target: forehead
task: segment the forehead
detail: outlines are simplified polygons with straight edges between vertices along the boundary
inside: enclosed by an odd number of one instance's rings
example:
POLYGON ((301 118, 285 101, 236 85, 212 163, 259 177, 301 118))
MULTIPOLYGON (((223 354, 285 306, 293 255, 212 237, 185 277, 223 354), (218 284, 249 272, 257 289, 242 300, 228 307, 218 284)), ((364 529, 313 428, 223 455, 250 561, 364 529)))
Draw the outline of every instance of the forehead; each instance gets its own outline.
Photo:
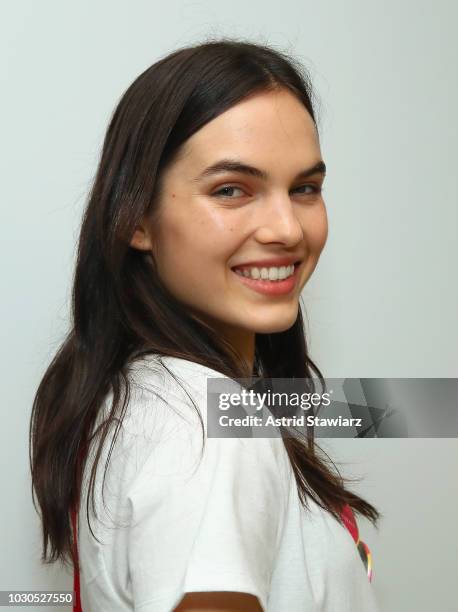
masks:
POLYGON ((286 165, 297 160, 301 165, 308 160, 314 160, 320 156, 319 138, 314 122, 304 105, 288 90, 283 89, 253 94, 232 107, 205 125, 183 144, 181 153, 177 162, 193 170, 197 170, 218 158, 236 156, 267 165, 277 164, 281 158, 286 165))

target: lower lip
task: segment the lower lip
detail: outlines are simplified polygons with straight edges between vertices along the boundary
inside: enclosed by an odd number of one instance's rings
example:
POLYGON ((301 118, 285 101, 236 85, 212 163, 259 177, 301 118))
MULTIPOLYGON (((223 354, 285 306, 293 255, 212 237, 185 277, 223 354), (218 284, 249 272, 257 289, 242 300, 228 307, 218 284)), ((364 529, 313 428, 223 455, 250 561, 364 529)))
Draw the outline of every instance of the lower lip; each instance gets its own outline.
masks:
POLYGON ((262 280, 256 280, 237 273, 233 270, 232 271, 241 282, 250 288, 257 292, 268 295, 284 295, 292 292, 296 285, 298 274, 298 269, 300 264, 294 265, 294 271, 293 275, 283 280, 274 281, 262 280))

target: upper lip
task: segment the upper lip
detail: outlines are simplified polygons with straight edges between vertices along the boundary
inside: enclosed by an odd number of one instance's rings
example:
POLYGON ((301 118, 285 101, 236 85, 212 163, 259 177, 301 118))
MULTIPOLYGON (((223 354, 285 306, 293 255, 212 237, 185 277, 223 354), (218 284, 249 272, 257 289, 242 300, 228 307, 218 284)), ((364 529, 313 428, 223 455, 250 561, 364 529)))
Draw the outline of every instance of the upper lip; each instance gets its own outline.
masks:
POLYGON ((272 258, 260 260, 256 260, 239 264, 232 267, 235 269, 251 267, 274 267, 287 266, 300 261, 300 257, 296 256, 286 256, 282 257, 272 258))

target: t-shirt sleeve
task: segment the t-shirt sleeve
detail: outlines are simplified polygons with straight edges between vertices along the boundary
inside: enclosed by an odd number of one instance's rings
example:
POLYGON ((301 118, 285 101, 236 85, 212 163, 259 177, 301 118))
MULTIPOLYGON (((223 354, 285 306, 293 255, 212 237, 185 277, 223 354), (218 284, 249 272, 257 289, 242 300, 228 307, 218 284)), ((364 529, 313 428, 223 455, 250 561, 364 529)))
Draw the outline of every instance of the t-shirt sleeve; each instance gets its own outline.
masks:
MULTIPOLYGON (((172 411, 181 400, 175 395, 168 414, 168 425, 153 441, 142 435, 136 437, 137 456, 147 456, 128 491, 127 500, 131 517, 128 540, 128 563, 135 608, 144 612, 173 610, 188 591, 235 591, 255 594, 264 610, 267 606, 270 581, 284 516, 285 484, 282 480, 276 447, 282 440, 263 438, 206 438, 203 448, 202 430, 199 419, 184 419, 177 415, 183 411, 183 405, 172 411), (151 445, 145 454, 137 445, 151 445)), ((206 413, 200 409, 204 423, 206 413)))

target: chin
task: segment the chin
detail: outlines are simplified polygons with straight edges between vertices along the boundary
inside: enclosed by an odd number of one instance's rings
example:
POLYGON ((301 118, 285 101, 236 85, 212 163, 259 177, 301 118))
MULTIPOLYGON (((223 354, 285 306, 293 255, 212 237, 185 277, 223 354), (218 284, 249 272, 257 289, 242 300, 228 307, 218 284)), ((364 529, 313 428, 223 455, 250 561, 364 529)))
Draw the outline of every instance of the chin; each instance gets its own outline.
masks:
POLYGON ((278 333, 286 331, 292 327, 296 321, 298 313, 297 308, 294 315, 281 317, 274 320, 267 319, 264 321, 253 322, 249 327, 253 332, 266 334, 273 333, 278 333))

